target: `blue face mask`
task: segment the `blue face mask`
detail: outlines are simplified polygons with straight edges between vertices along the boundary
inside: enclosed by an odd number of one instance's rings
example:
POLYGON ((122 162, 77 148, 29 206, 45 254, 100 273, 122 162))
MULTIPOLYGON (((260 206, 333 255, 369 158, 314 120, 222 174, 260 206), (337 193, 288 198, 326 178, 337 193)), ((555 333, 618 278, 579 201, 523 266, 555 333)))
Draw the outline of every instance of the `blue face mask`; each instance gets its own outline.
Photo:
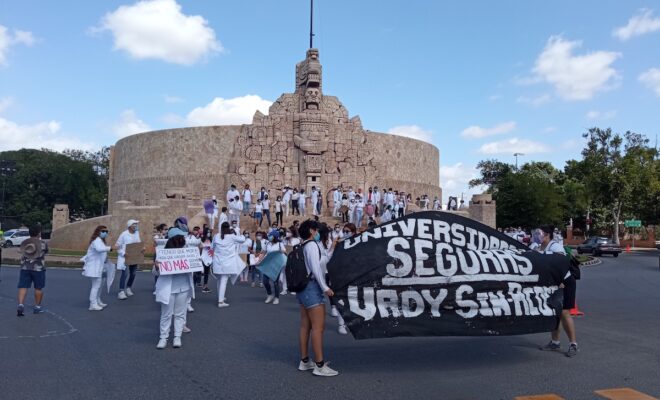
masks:
POLYGON ((320 238, 320 234, 318 231, 314 236, 313 238, 315 242, 316 240, 317 242, 320 241, 321 237, 320 238))
POLYGON ((539 232, 534 232, 532 236, 532 241, 537 244, 541 245, 543 241, 543 237, 541 233, 539 232))
POLYGON ((101 232, 99 236, 100 238, 105 239, 107 237, 108 233, 106 232, 101 232))

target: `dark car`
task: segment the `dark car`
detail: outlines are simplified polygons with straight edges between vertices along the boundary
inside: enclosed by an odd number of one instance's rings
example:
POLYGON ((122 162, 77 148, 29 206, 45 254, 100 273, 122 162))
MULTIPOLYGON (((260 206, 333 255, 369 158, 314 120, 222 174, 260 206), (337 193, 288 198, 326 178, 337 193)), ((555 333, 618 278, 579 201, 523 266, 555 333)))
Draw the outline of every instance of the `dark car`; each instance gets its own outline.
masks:
POLYGON ((577 247, 578 254, 587 253, 591 253, 595 256, 599 256, 605 254, 611 254, 616 258, 622 251, 621 247, 612 240, 608 238, 602 237, 593 237, 588 239, 577 247))

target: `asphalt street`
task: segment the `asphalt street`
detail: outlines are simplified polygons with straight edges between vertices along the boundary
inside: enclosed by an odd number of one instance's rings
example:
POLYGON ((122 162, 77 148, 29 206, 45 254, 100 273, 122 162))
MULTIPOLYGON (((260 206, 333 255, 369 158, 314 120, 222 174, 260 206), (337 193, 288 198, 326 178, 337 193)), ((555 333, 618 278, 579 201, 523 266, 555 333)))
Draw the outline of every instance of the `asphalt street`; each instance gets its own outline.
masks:
MULTIPOLYGON (((536 347, 548 342, 548 334, 501 337, 465 338, 402 338, 359 341, 337 334, 335 318, 327 318, 326 357, 341 374, 335 378, 321 378, 296 370, 298 360, 297 341, 299 318, 295 297, 286 295, 280 305, 264 305, 265 290, 241 285, 228 287, 229 308, 217 309, 215 294, 198 294, 188 321, 193 333, 185 334, 182 349, 157 350, 159 307, 153 300, 151 274, 139 273, 134 288, 136 295, 124 302, 104 293, 108 308, 101 312, 88 312, 89 280, 81 276, 81 270, 48 270, 44 305, 48 313, 35 316, 29 311, 23 319, 15 316, 18 268, 3 266, 0 276, 0 399, 181 399, 198 398, 221 399, 415 399, 512 399, 518 396, 553 393, 566 399, 597 399, 594 390, 627 387, 660 398, 660 272, 657 252, 622 254, 619 258, 603 257, 603 264, 584 268, 577 292, 578 305, 587 315, 576 320, 580 354, 571 360, 562 354, 541 352, 536 347)), ((31 290, 26 304, 33 304, 31 290)))

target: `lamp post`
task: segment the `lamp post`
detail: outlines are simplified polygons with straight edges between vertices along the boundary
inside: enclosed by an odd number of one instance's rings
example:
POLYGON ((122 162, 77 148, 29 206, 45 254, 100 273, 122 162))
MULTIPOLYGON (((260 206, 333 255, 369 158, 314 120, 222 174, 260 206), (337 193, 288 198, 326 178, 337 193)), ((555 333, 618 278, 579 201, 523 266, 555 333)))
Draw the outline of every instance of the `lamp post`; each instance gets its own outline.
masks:
POLYGON ((515 158, 515 161, 516 171, 518 171, 518 156, 524 156, 524 154, 522 153, 517 152, 513 154, 515 158))

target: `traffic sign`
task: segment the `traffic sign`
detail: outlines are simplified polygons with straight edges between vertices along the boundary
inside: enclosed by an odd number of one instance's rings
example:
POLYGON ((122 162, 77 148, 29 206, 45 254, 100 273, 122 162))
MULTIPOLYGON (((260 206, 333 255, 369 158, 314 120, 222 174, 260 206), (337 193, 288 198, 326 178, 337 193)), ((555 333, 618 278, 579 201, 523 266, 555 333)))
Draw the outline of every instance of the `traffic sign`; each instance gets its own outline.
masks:
POLYGON ((641 227, 641 220, 626 220, 624 223, 625 227, 641 227))

